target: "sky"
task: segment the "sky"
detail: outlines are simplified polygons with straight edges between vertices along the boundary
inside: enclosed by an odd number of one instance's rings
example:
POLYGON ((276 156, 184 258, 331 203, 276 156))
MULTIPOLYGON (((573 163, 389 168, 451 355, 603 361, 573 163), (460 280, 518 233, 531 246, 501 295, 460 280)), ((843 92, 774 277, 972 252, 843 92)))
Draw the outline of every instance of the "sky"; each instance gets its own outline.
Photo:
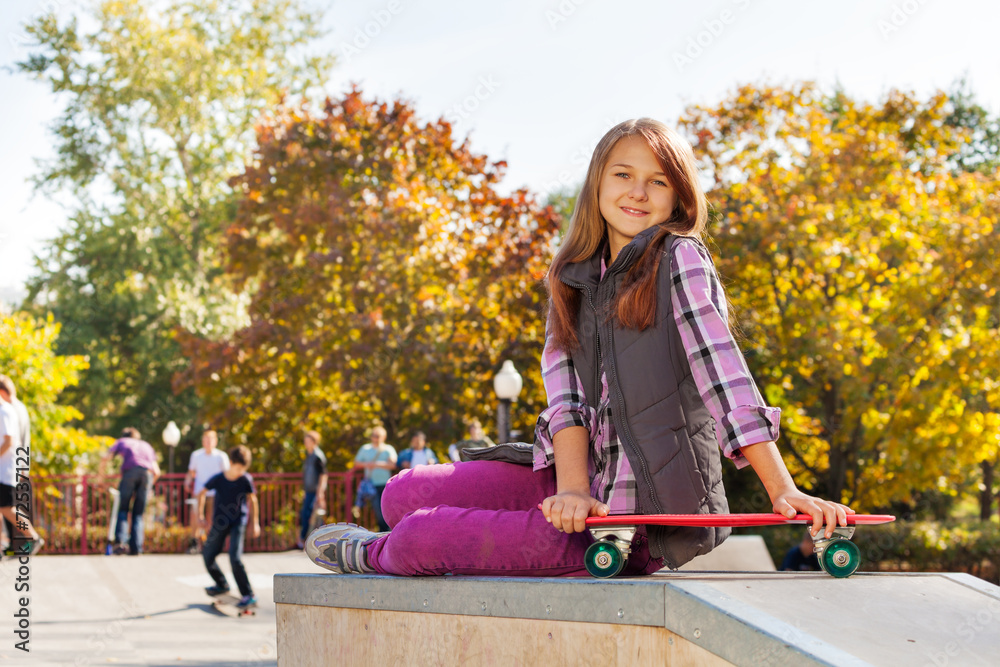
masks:
MULTIPOLYGON (((469 136, 473 149, 509 163, 503 190, 525 187, 542 194, 580 183, 593 146, 612 124, 643 115, 673 123, 688 104, 714 104, 745 83, 785 84, 810 79, 831 90, 837 84, 853 97, 876 101, 894 87, 926 96, 965 77, 980 103, 995 113, 1000 109, 1000 53, 994 36, 1000 24, 1000 3, 977 0, 849 0, 822 3, 787 0, 727 0, 696 2, 673 0, 509 0, 490 2, 431 0, 305 0, 325 10, 326 36, 318 47, 338 55, 328 93, 339 96, 355 82, 369 97, 409 99, 425 120, 447 117, 460 137, 469 136)), ((0 15, 0 261, 0 301, 11 302, 21 296, 37 255, 64 225, 68 212, 46 196, 34 193, 29 180, 38 170, 37 161, 53 157, 48 127, 60 110, 58 101, 44 85, 13 71, 11 65, 31 52, 21 25, 51 9, 63 20, 84 8, 90 0, 36 0, 3 4, 0 15)))

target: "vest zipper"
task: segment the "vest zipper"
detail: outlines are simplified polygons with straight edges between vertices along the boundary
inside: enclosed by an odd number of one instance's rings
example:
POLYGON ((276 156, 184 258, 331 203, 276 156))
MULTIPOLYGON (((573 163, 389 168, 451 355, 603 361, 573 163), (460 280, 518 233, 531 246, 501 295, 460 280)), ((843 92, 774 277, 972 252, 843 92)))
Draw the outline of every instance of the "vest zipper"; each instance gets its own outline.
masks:
MULTIPOLYGON (((630 429, 625 418, 626 410, 623 395, 617 375, 617 370, 613 354, 609 356, 610 374, 618 400, 619 408, 616 413, 618 423, 617 427, 619 435, 622 439, 631 449, 640 464, 640 471, 647 485, 649 495, 656 513, 662 513, 661 507, 657 499, 649 472, 647 463, 641 451, 633 441, 630 429)), ((609 324, 607 335, 611 342, 612 351, 614 349, 613 338, 613 325, 609 324)))
POLYGON ((582 283, 567 281, 562 281, 566 284, 577 289, 580 289, 586 293, 588 302, 593 310, 597 324, 596 330, 597 334, 596 348, 597 360, 591 379, 591 386, 587 388, 593 389, 596 398, 592 397, 588 400, 600 402, 600 382, 599 378, 600 374, 601 364, 600 327, 600 317, 595 304, 590 286, 582 283))
MULTIPOLYGON (((615 412, 618 419, 618 432, 624 443, 629 446, 640 464, 640 471, 646 483, 656 513, 663 513, 656 496, 646 461, 640 450, 634 442, 626 418, 626 411, 623 395, 618 378, 613 351, 614 349, 613 336, 614 324, 608 321, 607 326, 607 338, 611 344, 612 353, 609 357, 610 375, 618 399, 619 409, 615 412)), ((634 245, 626 248, 624 257, 620 257, 621 262, 614 273, 619 273, 628 265, 635 250, 634 245)), ((605 302, 610 302, 611 294, 605 302)), ((610 285, 615 285, 612 279, 610 285)), ((598 335, 598 344, 601 339, 598 335)))

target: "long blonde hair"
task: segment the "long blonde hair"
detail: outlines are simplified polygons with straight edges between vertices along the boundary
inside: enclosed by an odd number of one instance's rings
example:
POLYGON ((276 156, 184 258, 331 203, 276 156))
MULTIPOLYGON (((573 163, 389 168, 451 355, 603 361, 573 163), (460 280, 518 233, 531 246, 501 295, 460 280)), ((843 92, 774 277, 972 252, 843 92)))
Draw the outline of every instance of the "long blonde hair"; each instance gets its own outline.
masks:
POLYGON ((646 141, 677 197, 677 203, 669 218, 658 225, 660 229, 648 245, 644 253, 626 275, 611 311, 622 326, 642 330, 652 325, 656 315, 656 282, 660 254, 665 238, 670 234, 701 238, 707 222, 707 203, 698 178, 696 163, 691 145, 675 131, 658 121, 646 117, 620 123, 607 132, 597 144, 572 215, 567 235, 551 265, 548 278, 550 301, 549 328, 559 349, 570 351, 579 346, 576 322, 580 293, 558 279, 568 264, 584 261, 592 257, 607 236, 607 224, 600 211, 599 189, 611 152, 621 139, 639 135, 646 141))

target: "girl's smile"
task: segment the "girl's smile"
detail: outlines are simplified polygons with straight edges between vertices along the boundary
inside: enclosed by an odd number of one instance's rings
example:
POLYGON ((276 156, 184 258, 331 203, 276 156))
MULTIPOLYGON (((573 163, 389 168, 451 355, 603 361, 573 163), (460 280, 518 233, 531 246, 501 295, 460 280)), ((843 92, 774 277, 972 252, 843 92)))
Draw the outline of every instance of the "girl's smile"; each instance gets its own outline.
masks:
POLYGON ((626 214, 631 215, 638 217, 642 217, 643 216, 648 215, 648 211, 641 210, 629 207, 620 207, 626 214))
POLYGON ((637 234, 648 228, 666 221, 674 210, 677 198, 653 152, 642 137, 630 136, 620 140, 611 151, 601 179, 598 197, 600 211, 606 223, 613 262, 619 251, 637 234))

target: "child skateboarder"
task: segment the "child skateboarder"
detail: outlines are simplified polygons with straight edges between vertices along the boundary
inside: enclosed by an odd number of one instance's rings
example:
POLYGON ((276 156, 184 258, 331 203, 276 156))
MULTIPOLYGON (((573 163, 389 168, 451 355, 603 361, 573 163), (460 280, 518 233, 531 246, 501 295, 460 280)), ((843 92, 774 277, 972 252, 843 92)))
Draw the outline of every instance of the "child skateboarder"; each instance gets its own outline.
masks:
POLYGON ((251 461, 251 452, 246 446, 239 446, 229 450, 230 468, 210 478, 198 496, 198 515, 200 520, 209 531, 202 553, 207 570, 216 583, 205 590, 210 596, 219 596, 228 593, 229 587, 227 580, 215 561, 222 549, 226 536, 230 537, 229 552, 231 566, 241 597, 237 607, 242 610, 255 606, 257 602, 241 559, 246 529, 249 522, 251 537, 257 538, 260 533, 257 498, 252 478, 247 472, 251 461), (205 519, 205 505, 207 493, 211 490, 215 491, 214 510, 210 526, 205 519))

